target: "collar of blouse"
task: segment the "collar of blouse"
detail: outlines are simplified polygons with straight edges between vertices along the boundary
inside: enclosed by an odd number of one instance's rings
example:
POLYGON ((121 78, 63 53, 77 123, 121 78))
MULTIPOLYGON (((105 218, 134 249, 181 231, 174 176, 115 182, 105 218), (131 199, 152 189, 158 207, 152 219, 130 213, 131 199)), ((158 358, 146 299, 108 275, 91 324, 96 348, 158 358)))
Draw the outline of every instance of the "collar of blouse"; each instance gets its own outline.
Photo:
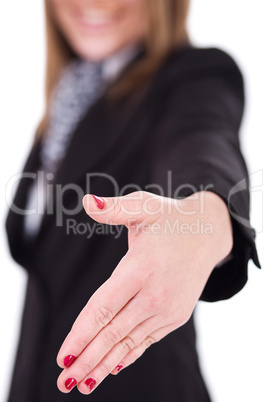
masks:
POLYGON ((139 52, 141 47, 138 43, 128 45, 114 54, 107 58, 102 64, 102 68, 101 72, 103 80, 108 83, 114 80, 118 77, 120 73, 127 65, 130 61, 134 59, 139 52))

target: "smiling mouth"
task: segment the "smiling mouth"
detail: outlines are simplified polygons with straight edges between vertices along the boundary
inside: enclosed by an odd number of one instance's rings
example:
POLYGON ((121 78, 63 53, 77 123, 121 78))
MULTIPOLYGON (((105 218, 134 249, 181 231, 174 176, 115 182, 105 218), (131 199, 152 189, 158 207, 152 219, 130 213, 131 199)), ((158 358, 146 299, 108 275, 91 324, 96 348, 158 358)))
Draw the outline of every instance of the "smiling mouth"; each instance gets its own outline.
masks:
POLYGON ((99 28, 104 28, 108 27, 114 23, 118 20, 118 15, 117 15, 113 12, 114 13, 101 10, 94 9, 90 10, 86 10, 80 13, 79 12, 78 18, 81 24, 85 27, 90 29, 90 28, 94 29, 99 28))

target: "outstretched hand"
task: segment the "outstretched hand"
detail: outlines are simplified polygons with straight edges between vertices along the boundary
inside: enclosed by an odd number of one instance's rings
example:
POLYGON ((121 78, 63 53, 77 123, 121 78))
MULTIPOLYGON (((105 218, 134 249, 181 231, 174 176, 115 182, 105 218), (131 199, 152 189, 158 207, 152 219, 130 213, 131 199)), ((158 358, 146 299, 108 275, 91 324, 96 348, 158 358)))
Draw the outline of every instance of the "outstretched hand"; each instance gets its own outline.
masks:
POLYGON ((58 379, 58 388, 63 392, 69 392, 76 385, 81 393, 88 394, 100 384, 110 373, 115 374, 128 366, 141 356, 150 345, 158 341, 188 321, 207 281, 214 267, 230 253, 232 246, 232 232, 230 219, 227 207, 220 197, 210 192, 200 192, 182 200, 178 200, 162 197, 146 192, 136 192, 123 197, 101 198, 87 194, 82 201, 88 215, 98 222, 113 225, 125 225, 128 229, 129 250, 120 262, 109 279, 94 293, 75 321, 71 330, 62 345, 57 358, 58 365, 64 369, 58 379), (196 230, 198 219, 202 218, 203 230, 196 230))

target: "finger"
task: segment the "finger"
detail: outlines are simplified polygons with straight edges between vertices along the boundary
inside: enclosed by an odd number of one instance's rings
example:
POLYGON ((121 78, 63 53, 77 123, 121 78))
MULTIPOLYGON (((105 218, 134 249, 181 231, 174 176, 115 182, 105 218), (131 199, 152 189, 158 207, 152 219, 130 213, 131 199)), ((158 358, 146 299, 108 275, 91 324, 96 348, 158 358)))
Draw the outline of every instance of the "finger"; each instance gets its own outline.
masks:
POLYGON ((155 317, 150 317, 138 326, 140 328, 137 332, 136 328, 127 336, 120 342, 113 347, 113 348, 102 360, 78 385, 78 388, 81 393, 88 394, 100 384, 111 372, 118 363, 120 361, 129 353, 129 351, 135 344, 138 345, 146 335, 144 334, 148 332, 148 328, 156 328, 157 325, 155 317))
MULTIPOLYGON (((144 309, 144 298, 137 296, 128 303, 125 307, 92 341, 84 350, 82 354, 77 359, 69 369, 62 372, 58 380, 59 388, 64 389, 67 378, 75 378, 78 383, 99 365, 103 358, 115 347, 119 345, 119 350, 116 349, 118 355, 115 359, 115 363, 133 348, 136 347, 147 334, 159 326, 157 323, 159 319, 155 316, 151 317, 152 315, 149 308, 144 309), (142 328, 132 332, 135 327, 142 328), (130 334, 134 335, 133 339, 130 334), (146 325, 142 325, 145 321, 146 325)), ((97 379, 101 372, 107 373, 107 366, 100 366, 97 379)), ((112 363, 110 370, 114 368, 112 363)))
POLYGON ((60 367, 64 368, 69 356, 73 356, 72 360, 78 357, 85 348, 92 340, 116 315, 142 288, 141 280, 137 275, 135 264, 128 262, 130 260, 124 257, 117 267, 117 272, 112 275, 92 296, 89 300, 87 304, 76 319, 70 332, 67 336, 60 349, 57 358, 57 362, 60 367))
POLYGON ((65 385, 69 380, 70 378, 75 379, 79 389, 82 393, 87 394, 91 392, 93 388, 95 389, 114 368, 123 357, 128 354, 130 350, 136 347, 146 336, 150 332, 158 327, 159 318, 155 316, 154 317, 150 317, 141 323, 110 349, 108 353, 106 353, 105 344, 102 347, 103 356, 99 362, 95 366, 93 353, 95 349, 94 340, 93 340, 91 350, 90 346, 77 360, 72 367, 62 372, 58 380, 58 386, 61 391, 68 392, 65 385))
POLYGON ((140 344, 130 351, 129 352, 128 354, 124 356, 122 360, 120 360, 111 372, 111 374, 116 375, 122 370, 134 363, 138 358, 142 356, 145 351, 153 344, 161 340, 162 339, 171 332, 177 328, 173 325, 173 324, 171 325, 165 326, 158 329, 151 333, 142 340, 140 344))
POLYGON ((94 195, 85 195, 83 199, 83 206, 88 215, 98 222, 114 225, 120 225, 122 224, 130 228, 132 224, 142 222, 146 216, 147 223, 151 216, 155 219, 155 217, 159 212, 160 206, 165 199, 156 195, 141 191, 137 191, 122 197, 98 197, 94 195))

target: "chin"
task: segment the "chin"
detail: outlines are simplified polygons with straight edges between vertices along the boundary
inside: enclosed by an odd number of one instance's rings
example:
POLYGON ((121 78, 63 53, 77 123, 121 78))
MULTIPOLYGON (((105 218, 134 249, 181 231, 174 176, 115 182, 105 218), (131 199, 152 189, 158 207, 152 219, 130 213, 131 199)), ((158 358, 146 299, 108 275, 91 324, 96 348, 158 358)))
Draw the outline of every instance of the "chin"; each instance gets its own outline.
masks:
POLYGON ((97 62, 101 62, 121 49, 124 45, 109 43, 101 43, 97 40, 96 43, 77 43, 73 46, 75 51, 80 57, 97 62))

